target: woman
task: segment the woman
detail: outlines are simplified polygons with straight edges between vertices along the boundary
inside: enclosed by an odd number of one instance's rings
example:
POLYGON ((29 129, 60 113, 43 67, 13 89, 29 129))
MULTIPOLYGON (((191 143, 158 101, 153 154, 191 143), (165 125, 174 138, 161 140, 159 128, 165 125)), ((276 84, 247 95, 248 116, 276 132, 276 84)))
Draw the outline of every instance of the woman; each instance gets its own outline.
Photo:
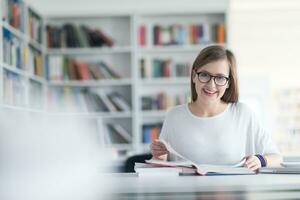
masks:
MULTIPOLYGON (((211 164, 230 165, 238 163, 243 158, 247 158, 244 166, 254 171, 263 166, 278 166, 282 162, 282 158, 270 136, 262 127, 249 108, 244 104, 238 102, 238 88, 236 66, 236 62, 233 53, 220 45, 209 46, 202 50, 193 63, 191 75, 191 89, 192 101, 188 104, 176 106, 168 112, 163 125, 160 138, 169 143, 173 148, 199 164, 211 164)), ((171 160, 179 159, 167 151, 163 143, 157 140, 151 144, 151 151, 154 159, 171 160)))

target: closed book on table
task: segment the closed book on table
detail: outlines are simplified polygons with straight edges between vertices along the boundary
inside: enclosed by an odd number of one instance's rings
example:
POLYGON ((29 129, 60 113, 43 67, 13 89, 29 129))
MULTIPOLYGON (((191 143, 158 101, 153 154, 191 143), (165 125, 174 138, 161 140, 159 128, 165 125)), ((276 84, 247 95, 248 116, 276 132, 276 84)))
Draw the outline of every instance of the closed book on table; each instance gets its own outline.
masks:
POLYGON ((138 172, 138 176, 140 177, 144 177, 161 176, 179 176, 179 175, 182 171, 182 169, 180 168, 162 167, 156 167, 148 164, 142 163, 135 163, 134 169, 137 174, 138 172))

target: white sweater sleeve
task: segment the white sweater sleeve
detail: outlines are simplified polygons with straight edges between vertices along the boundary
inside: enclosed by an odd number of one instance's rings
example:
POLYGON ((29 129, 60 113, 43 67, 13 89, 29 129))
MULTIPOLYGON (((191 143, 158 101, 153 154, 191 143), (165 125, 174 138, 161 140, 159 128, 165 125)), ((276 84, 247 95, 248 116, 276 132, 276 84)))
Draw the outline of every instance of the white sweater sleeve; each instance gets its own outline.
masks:
POLYGON ((162 139, 169 143, 169 133, 171 126, 170 128, 170 123, 168 123, 169 119, 168 120, 168 115, 167 115, 163 123, 159 138, 160 139, 162 139))
MULTIPOLYGON (((172 131, 174 127, 172 126, 175 123, 173 119, 174 115, 173 117, 172 111, 169 111, 166 116, 165 120, 164 120, 160 135, 159 139, 163 139, 164 140, 168 143, 171 144, 171 140, 170 139, 172 136, 172 131)), ((179 161, 183 160, 182 158, 175 155, 171 153, 169 153, 168 158, 168 160, 175 161, 179 161)), ((174 138, 174 133, 173 136, 174 138)))
POLYGON ((256 143, 254 144, 255 150, 254 149, 255 154, 262 154, 260 155, 269 154, 280 154, 280 153, 276 145, 272 139, 270 132, 266 131, 267 130, 263 127, 254 114, 255 113, 251 113, 251 130, 254 137, 254 140, 252 140, 256 143))

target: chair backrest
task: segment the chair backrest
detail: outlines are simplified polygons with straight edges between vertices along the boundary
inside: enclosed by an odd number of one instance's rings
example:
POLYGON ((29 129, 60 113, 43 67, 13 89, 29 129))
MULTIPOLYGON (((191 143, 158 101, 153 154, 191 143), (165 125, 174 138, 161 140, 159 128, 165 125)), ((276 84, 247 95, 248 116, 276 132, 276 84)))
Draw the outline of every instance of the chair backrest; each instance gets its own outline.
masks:
POLYGON ((151 159, 152 155, 150 154, 138 154, 140 155, 135 155, 130 157, 126 160, 124 168, 124 172, 131 173, 131 172, 135 172, 134 169, 134 164, 137 162, 141 163, 145 163, 145 160, 151 159))

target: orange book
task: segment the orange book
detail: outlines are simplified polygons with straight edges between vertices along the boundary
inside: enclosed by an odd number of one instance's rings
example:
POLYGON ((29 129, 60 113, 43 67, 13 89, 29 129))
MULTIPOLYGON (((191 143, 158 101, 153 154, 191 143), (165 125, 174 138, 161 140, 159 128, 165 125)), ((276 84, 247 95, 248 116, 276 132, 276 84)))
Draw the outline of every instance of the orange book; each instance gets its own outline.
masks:
POLYGON ((218 24, 217 25, 217 43, 218 43, 222 44, 225 43, 225 29, 224 24, 220 23, 218 24))
POLYGON ((157 127, 153 127, 152 129, 151 127, 150 134, 151 138, 151 142, 152 142, 157 139, 158 139, 159 135, 159 128, 157 127))

